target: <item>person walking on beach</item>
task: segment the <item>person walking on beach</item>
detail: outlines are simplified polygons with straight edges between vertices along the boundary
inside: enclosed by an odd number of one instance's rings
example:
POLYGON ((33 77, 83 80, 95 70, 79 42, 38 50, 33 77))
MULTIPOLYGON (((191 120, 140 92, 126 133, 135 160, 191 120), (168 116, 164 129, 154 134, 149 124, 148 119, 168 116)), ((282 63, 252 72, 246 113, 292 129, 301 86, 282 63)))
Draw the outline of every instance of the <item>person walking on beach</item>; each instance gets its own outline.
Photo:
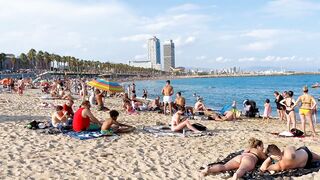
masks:
POLYGON ((305 128, 306 120, 309 121, 309 124, 312 131, 313 136, 316 136, 316 134, 314 126, 312 119, 312 111, 317 105, 316 101, 315 101, 314 97, 308 94, 308 90, 307 86, 304 86, 303 89, 303 95, 300 96, 294 104, 293 108, 294 107, 297 106, 300 102, 300 107, 299 111, 301 122, 302 127, 301 127, 305 135, 306 133, 305 128))
POLYGON ((276 106, 278 115, 280 120, 280 121, 284 120, 284 111, 285 107, 279 103, 284 99, 283 96, 277 91, 274 92, 276 106))
POLYGON ((292 91, 288 91, 286 94, 286 98, 281 101, 280 102, 281 105, 285 106, 285 111, 287 122, 287 127, 289 132, 291 129, 291 123, 293 126, 293 128, 296 128, 296 118, 294 109, 293 105, 294 107, 295 100, 293 98, 293 93, 292 91))
POLYGON ((163 96, 164 110, 164 114, 166 114, 166 112, 167 108, 166 110, 167 104, 170 112, 170 115, 172 115, 172 97, 171 97, 174 93, 173 87, 170 84, 170 80, 168 80, 167 79, 166 84, 162 90, 162 94, 165 96, 163 96))

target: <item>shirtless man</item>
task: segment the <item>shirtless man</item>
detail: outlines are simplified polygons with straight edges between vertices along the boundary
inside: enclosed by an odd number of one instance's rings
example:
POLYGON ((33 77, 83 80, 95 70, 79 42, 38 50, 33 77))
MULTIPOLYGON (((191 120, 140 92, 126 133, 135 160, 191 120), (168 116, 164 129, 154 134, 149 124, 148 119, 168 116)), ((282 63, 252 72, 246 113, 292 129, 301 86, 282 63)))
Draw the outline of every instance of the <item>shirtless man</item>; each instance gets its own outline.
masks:
POLYGON ((168 80, 166 81, 166 85, 162 90, 162 94, 164 95, 163 99, 164 105, 164 114, 166 114, 166 111, 167 105, 168 103, 170 114, 171 116, 172 114, 172 97, 171 97, 174 93, 173 87, 170 84, 170 80, 168 80))
POLYGON ((207 111, 207 109, 204 104, 202 99, 200 97, 196 103, 195 102, 194 110, 195 112, 199 112, 200 110, 200 112, 207 111))
POLYGON ((115 110, 112 110, 108 113, 110 114, 110 118, 106 119, 102 125, 101 128, 101 133, 105 135, 113 135, 113 133, 124 133, 133 131, 134 129, 133 127, 128 125, 124 124, 118 122, 117 119, 119 115, 119 112, 115 110))
POLYGON ((297 149, 295 147, 291 146, 285 148, 283 152, 276 146, 276 145, 272 144, 267 147, 266 153, 269 157, 264 161, 260 168, 262 172, 268 171, 271 173, 298 168, 309 168, 311 165, 312 161, 315 161, 320 160, 320 156, 312 152, 305 146, 301 147, 297 149))
POLYGON ((51 122, 54 127, 58 127, 60 125, 66 126, 68 124, 66 124, 68 116, 68 112, 64 111, 63 112, 63 107, 59 105, 59 106, 56 107, 56 112, 52 114, 51 121, 51 122))
POLYGON ((98 111, 107 110, 106 106, 105 108, 104 106, 103 99, 104 95, 104 91, 100 92, 99 88, 98 90, 97 88, 95 91, 95 96, 97 104, 97 109, 98 111))
POLYGON ((175 106, 178 107, 178 106, 185 107, 185 98, 181 96, 181 92, 177 92, 175 102, 175 106))

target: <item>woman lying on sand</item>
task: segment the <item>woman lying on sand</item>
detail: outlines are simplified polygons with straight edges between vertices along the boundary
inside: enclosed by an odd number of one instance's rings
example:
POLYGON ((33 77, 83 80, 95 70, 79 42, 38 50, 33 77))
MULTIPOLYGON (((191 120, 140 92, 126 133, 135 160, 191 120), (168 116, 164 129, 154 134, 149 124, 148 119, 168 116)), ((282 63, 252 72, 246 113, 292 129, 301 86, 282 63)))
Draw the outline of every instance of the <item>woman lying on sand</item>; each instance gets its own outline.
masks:
POLYGON ((188 119, 186 119, 183 121, 181 120, 181 116, 184 114, 185 110, 185 108, 183 107, 178 107, 178 111, 173 115, 171 123, 171 130, 174 131, 179 131, 183 129, 185 127, 186 127, 194 132, 201 132, 199 131, 191 125, 191 124, 188 119))
POLYGON ((230 111, 227 111, 223 114, 225 115, 220 115, 213 111, 206 111, 204 112, 205 116, 209 117, 216 121, 230 121, 235 120, 235 111, 234 113, 231 109, 230 111))
POLYGON ((253 170, 259 160, 265 160, 267 157, 263 151, 264 147, 263 146, 263 142, 260 140, 253 138, 252 137, 249 141, 249 149, 246 149, 242 154, 235 157, 229 161, 225 164, 217 164, 213 165, 210 167, 207 166, 203 171, 202 169, 200 176, 203 177, 208 175, 211 174, 219 173, 237 169, 233 177, 233 179, 238 179, 244 175, 245 173, 253 170))

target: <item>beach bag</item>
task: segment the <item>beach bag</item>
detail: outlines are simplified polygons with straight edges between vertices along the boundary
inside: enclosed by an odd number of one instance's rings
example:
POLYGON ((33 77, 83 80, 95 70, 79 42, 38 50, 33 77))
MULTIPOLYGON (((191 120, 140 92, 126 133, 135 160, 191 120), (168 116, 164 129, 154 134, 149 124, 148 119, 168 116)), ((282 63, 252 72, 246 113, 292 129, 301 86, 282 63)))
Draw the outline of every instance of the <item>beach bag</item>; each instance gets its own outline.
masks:
POLYGON ((38 124, 40 124, 36 121, 34 120, 32 121, 25 126, 26 128, 31 129, 38 129, 39 128, 38 124))
POLYGON ((195 123, 191 125, 196 129, 200 131, 206 131, 207 129, 205 126, 199 123, 195 123))
POLYGON ((300 130, 295 128, 293 128, 289 131, 293 134, 294 137, 299 137, 303 136, 304 133, 300 130))

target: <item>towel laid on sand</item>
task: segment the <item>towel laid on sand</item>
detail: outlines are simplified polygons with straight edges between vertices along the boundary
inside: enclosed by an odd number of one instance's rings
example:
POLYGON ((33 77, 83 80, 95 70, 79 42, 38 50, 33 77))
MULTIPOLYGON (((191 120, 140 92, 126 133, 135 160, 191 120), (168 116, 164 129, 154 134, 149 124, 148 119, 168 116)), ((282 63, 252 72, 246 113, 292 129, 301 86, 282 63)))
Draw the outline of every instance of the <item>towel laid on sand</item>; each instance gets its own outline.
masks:
MULTIPOLYGON (((307 169, 305 168, 301 168, 283 171, 272 174, 268 173, 263 173, 259 171, 259 169, 261 165, 262 162, 260 162, 252 172, 248 172, 241 178, 249 180, 253 179, 264 180, 272 180, 277 178, 292 177, 297 177, 305 175, 311 173, 316 172, 320 170, 320 161, 315 161, 317 162, 312 162, 312 166, 311 167, 307 169)), ((208 164, 208 166, 211 166, 215 164, 224 164, 236 156, 241 154, 244 151, 237 151, 239 152, 232 153, 222 160, 214 163, 208 164)), ((235 172, 235 170, 233 171, 228 171, 228 173, 231 178, 235 172)), ((203 167, 199 168, 202 169, 203 169, 203 167)))
POLYGON ((192 131, 186 130, 184 134, 183 131, 179 132, 175 132, 171 131, 170 127, 166 126, 146 126, 141 129, 143 133, 148 133, 152 134, 156 137, 170 136, 175 137, 191 137, 208 136, 212 136, 213 134, 213 133, 208 131, 204 131, 201 133, 192 133, 192 131))
POLYGON ((110 141, 113 141, 119 138, 121 136, 119 136, 115 134, 111 136, 107 136, 100 133, 100 131, 86 131, 78 132, 70 131, 63 134, 69 136, 70 136, 70 137, 82 140, 86 140, 91 139, 102 137, 106 138, 110 141))

